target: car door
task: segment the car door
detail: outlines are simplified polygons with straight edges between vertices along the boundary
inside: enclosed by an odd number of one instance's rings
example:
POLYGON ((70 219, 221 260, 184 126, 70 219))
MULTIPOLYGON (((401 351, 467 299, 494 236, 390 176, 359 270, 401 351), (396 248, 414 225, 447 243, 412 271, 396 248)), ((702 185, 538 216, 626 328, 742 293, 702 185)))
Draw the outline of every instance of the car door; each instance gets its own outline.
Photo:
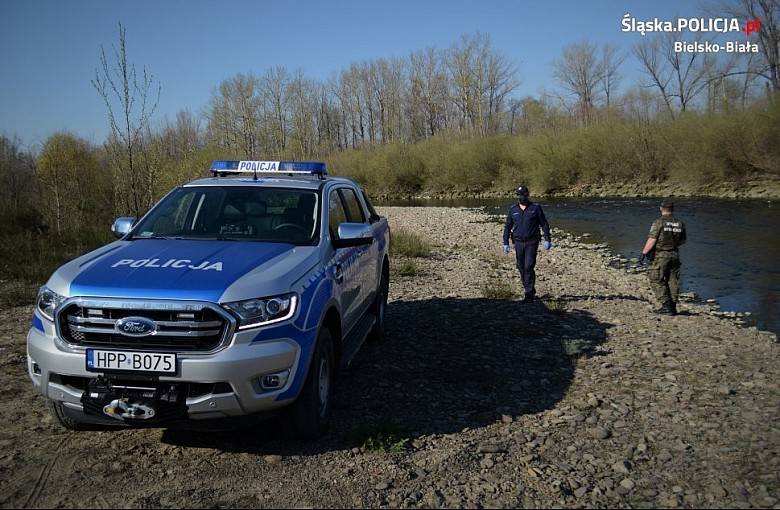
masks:
MULTIPOLYGON (((359 298, 361 311, 364 311, 371 303, 373 298, 373 294, 378 285, 379 269, 379 243, 373 241, 369 244, 361 246, 357 254, 357 264, 359 271, 361 282, 361 289, 359 298)), ((348 220, 352 223, 358 223, 369 224, 369 219, 359 200, 357 191, 350 187, 344 187, 340 191, 345 206, 347 211, 348 220)))
MULTIPOLYGON (((362 278, 358 261, 358 254, 364 247, 346 247, 338 248, 334 247, 333 277, 338 288, 337 293, 341 308, 343 324, 346 331, 350 331, 361 315, 360 301, 362 278)), ((338 240, 338 225, 348 221, 347 210, 338 188, 333 188, 328 194, 328 224, 331 242, 338 240)))

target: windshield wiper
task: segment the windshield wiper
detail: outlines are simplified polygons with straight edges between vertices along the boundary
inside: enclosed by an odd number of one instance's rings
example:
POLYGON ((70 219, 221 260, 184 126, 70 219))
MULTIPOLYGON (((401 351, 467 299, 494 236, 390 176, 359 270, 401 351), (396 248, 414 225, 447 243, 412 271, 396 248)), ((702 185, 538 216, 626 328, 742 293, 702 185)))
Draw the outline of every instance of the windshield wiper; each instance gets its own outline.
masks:
POLYGON ((178 236, 167 236, 155 235, 151 235, 149 236, 135 236, 130 239, 133 240, 143 240, 148 239, 163 240, 167 240, 182 239, 182 237, 178 236))

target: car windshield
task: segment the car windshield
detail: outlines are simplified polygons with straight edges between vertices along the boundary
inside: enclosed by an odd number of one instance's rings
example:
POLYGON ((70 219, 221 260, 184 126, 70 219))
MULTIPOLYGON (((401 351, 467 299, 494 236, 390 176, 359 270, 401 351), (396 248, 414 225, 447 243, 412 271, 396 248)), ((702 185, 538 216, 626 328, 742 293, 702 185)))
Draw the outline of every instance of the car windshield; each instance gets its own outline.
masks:
POLYGON ((180 187, 168 195, 145 216, 133 230, 132 239, 155 238, 198 239, 283 242, 299 245, 316 244, 318 229, 318 195, 315 191, 284 188, 265 188, 249 189, 232 186, 211 186, 207 187, 180 187))

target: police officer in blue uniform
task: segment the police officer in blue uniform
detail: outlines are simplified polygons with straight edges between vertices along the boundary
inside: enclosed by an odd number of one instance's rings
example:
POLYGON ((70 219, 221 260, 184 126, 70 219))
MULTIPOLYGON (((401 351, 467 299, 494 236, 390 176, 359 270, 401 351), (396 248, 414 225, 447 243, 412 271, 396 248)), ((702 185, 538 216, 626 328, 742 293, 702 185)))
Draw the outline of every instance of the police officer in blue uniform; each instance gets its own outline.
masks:
POLYGON ((506 219, 503 234, 504 253, 509 253, 510 249, 509 241, 511 236, 515 249, 517 265, 525 292, 524 303, 532 302, 536 295, 535 282, 536 278, 535 269, 538 248, 543 233, 545 250, 549 250, 551 246, 550 228, 541 206, 530 201, 528 187, 523 184, 516 189, 517 204, 513 204, 510 208, 506 219))

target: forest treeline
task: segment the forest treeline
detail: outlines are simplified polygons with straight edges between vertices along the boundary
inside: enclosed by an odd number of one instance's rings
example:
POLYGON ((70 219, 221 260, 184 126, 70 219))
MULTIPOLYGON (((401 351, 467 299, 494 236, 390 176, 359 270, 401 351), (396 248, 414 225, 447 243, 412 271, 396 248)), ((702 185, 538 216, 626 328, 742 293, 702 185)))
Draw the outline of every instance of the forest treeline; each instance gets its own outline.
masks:
MULTIPOLYGON (((536 196, 598 193, 619 195, 637 193, 631 190, 674 189, 678 195, 700 196, 717 195, 725 187, 733 197, 749 183, 780 181, 780 98, 760 98, 743 108, 727 112, 690 112, 673 120, 648 122, 614 114, 583 127, 571 118, 551 110, 538 110, 544 129, 520 130, 514 135, 499 134, 474 137, 448 132, 414 143, 389 143, 370 148, 337 150, 317 159, 325 161, 331 174, 351 177, 360 182, 371 196, 386 198, 425 196, 508 196, 520 182, 530 185, 536 196)), ((239 159, 248 157, 201 143, 184 148, 172 143, 166 147, 163 136, 154 139, 154 149, 141 151, 135 164, 141 169, 133 179, 113 171, 110 155, 104 146, 95 146, 67 132, 50 136, 37 156, 23 151, 16 140, 0 135, 0 234, 7 235, 19 231, 64 235, 95 225, 107 226, 114 217, 124 215, 139 216, 171 188, 189 179, 206 176, 213 159, 239 159)), ((254 159, 272 159, 260 154, 248 156, 254 159)))
POLYGON ((670 34, 652 34, 628 50, 581 41, 568 45, 552 67, 556 90, 535 97, 519 95, 522 77, 511 58, 495 50, 486 34, 465 35, 446 49, 429 48, 412 52, 405 58, 387 58, 355 63, 325 82, 309 79, 303 73, 276 66, 259 75, 250 72, 224 79, 196 114, 187 109, 159 125, 151 124, 163 86, 147 71, 127 62, 127 34, 120 22, 118 44, 102 49, 92 84, 105 103, 111 133, 99 146, 66 131, 51 134, 33 151, 15 136, 0 135, 0 199, 1 279, 41 283, 59 262, 109 240, 109 224, 117 216, 140 216, 165 193, 185 180, 206 175, 213 159, 324 160, 332 174, 354 177, 374 197, 510 195, 520 182, 528 184, 535 195, 642 194, 665 189, 688 195, 714 195, 724 188, 735 192, 755 181, 776 182, 780 176, 780 3, 776 0, 728 0, 722 13, 744 19, 761 18, 761 33, 754 34, 756 51, 728 54, 676 53, 670 34), (629 59, 643 71, 643 81, 624 86, 620 68, 629 59))
MULTIPOLYGON (((581 188, 584 195, 597 188, 603 194, 659 194, 672 189, 675 195, 731 197, 753 181, 780 182, 780 99, 755 101, 749 108, 723 113, 690 113, 672 121, 648 123, 613 116, 584 128, 564 119, 548 119, 552 126, 538 132, 473 138, 443 134, 414 144, 394 143, 370 149, 340 150, 323 158, 332 174, 349 176, 361 182, 372 197, 444 196, 510 196, 520 182, 528 183, 535 195, 567 195, 581 188)), ((118 192, 132 196, 131 182, 120 180, 110 169, 105 150, 65 132, 50 137, 36 158, 20 150, 11 138, 0 137, 0 232, 3 266, 0 275, 26 281, 41 281, 60 262, 110 240, 109 227, 115 217, 134 214, 126 202, 116 200, 118 192)), ((148 198, 153 202, 176 185, 191 178, 207 176, 211 160, 238 157, 231 153, 206 147, 157 160, 154 193, 148 198)))

